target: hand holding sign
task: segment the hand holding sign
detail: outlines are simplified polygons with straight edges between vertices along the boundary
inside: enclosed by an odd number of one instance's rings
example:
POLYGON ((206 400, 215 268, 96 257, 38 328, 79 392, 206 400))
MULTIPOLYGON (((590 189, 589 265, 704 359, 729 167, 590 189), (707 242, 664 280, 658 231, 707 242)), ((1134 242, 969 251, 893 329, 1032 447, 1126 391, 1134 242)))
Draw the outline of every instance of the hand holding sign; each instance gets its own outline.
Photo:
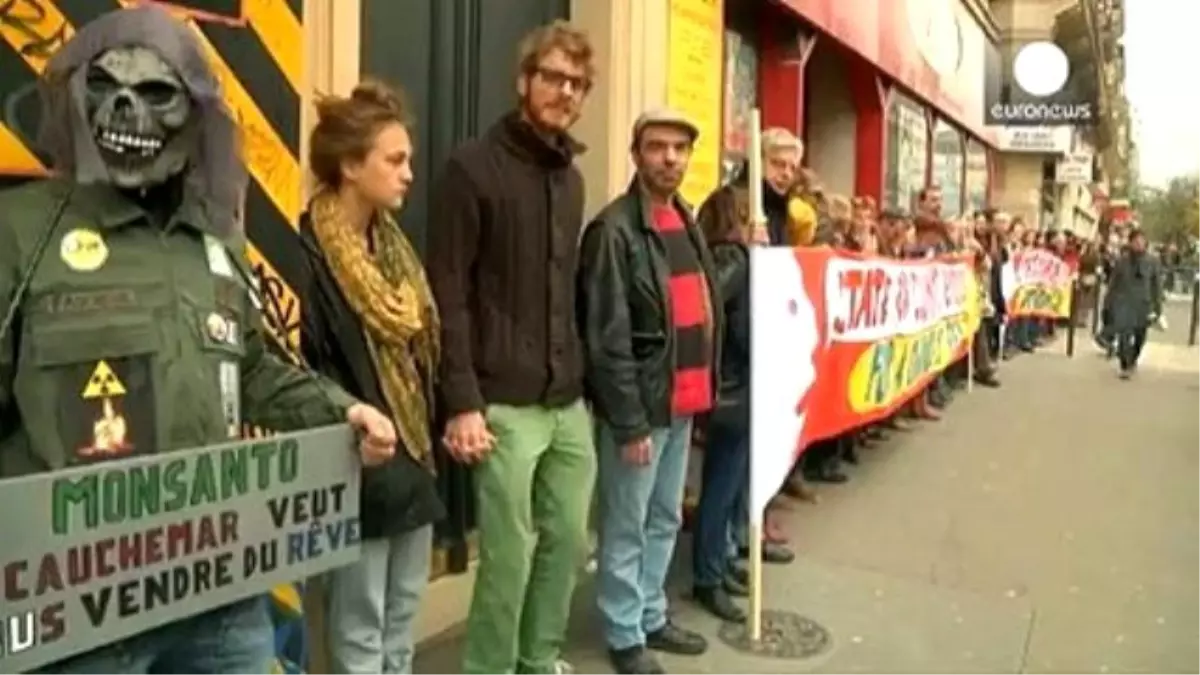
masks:
POLYGON ((347 412, 347 422, 359 433, 359 452, 364 466, 377 466, 386 462, 394 456, 397 437, 393 423, 376 408, 362 403, 351 405, 347 412))

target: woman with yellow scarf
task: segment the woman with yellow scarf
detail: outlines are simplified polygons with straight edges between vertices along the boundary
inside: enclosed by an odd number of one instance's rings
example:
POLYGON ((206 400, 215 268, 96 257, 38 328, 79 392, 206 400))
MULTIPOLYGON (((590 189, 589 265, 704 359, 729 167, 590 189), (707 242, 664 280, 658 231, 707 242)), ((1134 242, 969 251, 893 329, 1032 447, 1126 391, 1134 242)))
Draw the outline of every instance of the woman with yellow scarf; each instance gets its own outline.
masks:
POLYGON ((433 476, 433 389, 440 353, 440 322, 421 262, 390 212, 400 207, 413 179, 411 167, 412 146, 405 108, 397 94, 379 83, 362 83, 347 97, 326 97, 317 103, 318 121, 309 141, 310 164, 318 185, 300 229, 310 275, 301 289, 302 355, 315 370, 341 384, 350 393, 391 414, 399 438, 394 458, 382 466, 363 470, 360 500, 361 560, 330 574, 327 620, 332 673, 411 673, 413 650, 413 621, 428 578, 432 547, 432 524, 444 516, 433 476))

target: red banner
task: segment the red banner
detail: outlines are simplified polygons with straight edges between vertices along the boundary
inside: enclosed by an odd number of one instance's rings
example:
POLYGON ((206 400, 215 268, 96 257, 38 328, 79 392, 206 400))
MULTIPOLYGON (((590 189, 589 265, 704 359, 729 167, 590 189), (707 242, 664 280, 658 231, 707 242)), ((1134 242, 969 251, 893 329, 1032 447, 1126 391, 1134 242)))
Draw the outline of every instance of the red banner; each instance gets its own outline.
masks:
POLYGON ((981 319, 980 289, 971 264, 965 259, 902 261, 855 255, 826 248, 760 248, 752 252, 752 491, 755 508, 762 508, 784 480, 799 453, 814 441, 833 437, 892 414, 947 367, 966 354, 981 319))

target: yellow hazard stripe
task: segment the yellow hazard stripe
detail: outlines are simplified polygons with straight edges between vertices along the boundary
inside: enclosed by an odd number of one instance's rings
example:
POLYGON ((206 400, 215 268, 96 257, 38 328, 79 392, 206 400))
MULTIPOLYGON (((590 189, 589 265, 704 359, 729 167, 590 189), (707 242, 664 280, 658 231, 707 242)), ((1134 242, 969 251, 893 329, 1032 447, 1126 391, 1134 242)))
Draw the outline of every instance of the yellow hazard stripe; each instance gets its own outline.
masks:
MULTIPOLYGON (((6 7, 5 15, 0 20, 0 35, 13 49, 36 73, 41 74, 51 56, 75 32, 73 27, 51 0, 3 0, 6 7)), ((8 87, 13 83, 4 83, 8 87)))
POLYGON ((220 82, 224 98, 243 133, 243 155, 249 171, 275 206, 293 227, 297 226, 301 209, 301 170, 298 162, 285 145, 260 109, 216 50, 197 28, 195 32, 202 42, 220 82))
POLYGON ((47 173, 39 160, 9 128, 0 123, 0 173, 9 173, 19 175, 35 175, 47 173))
MULTIPOLYGON (((293 156, 257 105, 220 54, 194 22, 189 20, 189 24, 208 56, 221 87, 224 98, 243 133, 243 155, 250 173, 259 184, 268 197, 292 227, 297 227, 302 205, 301 169, 297 158, 293 156)), ((119 0, 123 6, 137 5, 137 0, 119 0)))
POLYGON ((243 15, 249 25, 253 29, 284 76, 295 91, 303 91, 303 73, 304 65, 303 42, 303 28, 284 0, 242 0, 243 15))
POLYGON ((300 305, 298 299, 290 286, 278 273, 273 266, 252 242, 248 242, 246 249, 247 257, 251 269, 260 279, 260 294, 265 305, 262 309, 265 326, 279 345, 285 348, 289 356, 295 359, 300 352, 300 305), (278 283, 269 283, 273 279, 278 283))

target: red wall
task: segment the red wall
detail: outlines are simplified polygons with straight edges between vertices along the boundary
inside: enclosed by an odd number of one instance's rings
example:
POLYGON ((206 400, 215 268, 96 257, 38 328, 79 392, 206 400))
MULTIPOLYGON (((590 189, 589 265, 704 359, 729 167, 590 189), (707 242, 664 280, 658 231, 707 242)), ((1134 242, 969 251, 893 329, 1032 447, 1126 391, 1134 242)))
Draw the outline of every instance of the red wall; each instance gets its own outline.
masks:
POLYGON ((784 127, 801 136, 804 128, 804 67, 797 49, 786 46, 779 40, 773 38, 779 34, 780 22, 795 22, 795 17, 772 5, 765 5, 759 17, 759 90, 764 128, 784 127))
POLYGON ((920 44, 910 27, 910 12, 913 7, 938 7, 937 3, 924 4, 902 0, 781 0, 788 8, 824 33, 832 37, 877 67, 881 72, 915 93, 961 127, 991 146, 995 145, 992 133, 983 126, 984 91, 984 54, 989 38, 967 10, 955 3, 945 6, 953 10, 952 30, 938 32, 934 39, 945 40, 951 49, 960 49, 959 67, 954 72, 939 73, 929 63, 925 55, 931 51, 929 45, 920 44))

